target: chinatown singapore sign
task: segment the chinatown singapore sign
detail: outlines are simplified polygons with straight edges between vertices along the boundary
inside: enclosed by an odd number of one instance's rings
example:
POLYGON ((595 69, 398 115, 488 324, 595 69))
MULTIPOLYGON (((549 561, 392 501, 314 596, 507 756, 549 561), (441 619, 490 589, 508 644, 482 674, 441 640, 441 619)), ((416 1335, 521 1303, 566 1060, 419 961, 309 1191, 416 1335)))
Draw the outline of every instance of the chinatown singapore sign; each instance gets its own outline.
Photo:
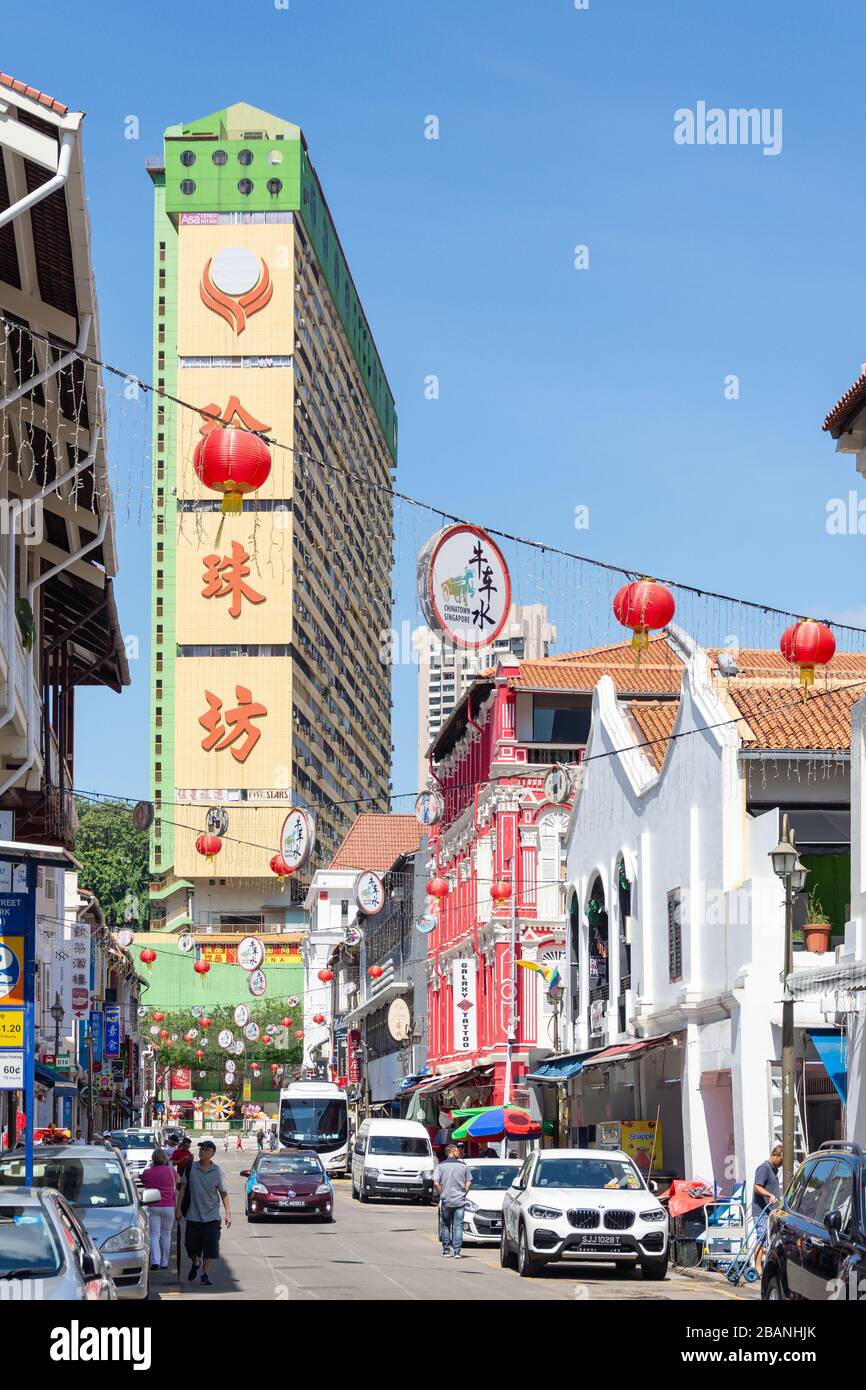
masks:
POLYGON ((309 859, 315 844, 315 824, 312 814, 302 809, 296 808, 287 815, 282 827, 280 839, 280 853, 288 868, 293 872, 303 867, 309 859))
POLYGON ((507 565, 499 548, 487 534, 475 526, 462 523, 447 527, 429 539, 420 553, 418 563, 418 595, 421 608, 428 625, 444 639, 459 647, 473 649, 486 647, 495 641, 507 622, 511 603, 511 584, 507 565))
POLYGON ((452 966, 453 1016, 454 1048, 455 1052, 471 1052, 477 1049, 476 972, 474 957, 463 957, 453 961, 452 966))
POLYGON ((355 879, 354 890, 355 901, 359 910, 369 916, 378 914, 384 905, 385 897, 383 882, 379 875, 372 871, 364 871, 355 879))

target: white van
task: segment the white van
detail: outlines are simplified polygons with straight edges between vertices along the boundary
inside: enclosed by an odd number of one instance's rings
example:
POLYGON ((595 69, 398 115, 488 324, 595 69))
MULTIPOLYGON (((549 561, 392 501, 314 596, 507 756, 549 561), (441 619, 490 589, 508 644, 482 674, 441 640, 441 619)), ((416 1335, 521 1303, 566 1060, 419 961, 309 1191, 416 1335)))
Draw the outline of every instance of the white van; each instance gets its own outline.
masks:
POLYGON ((388 1119, 368 1119, 363 1122, 354 1138, 351 1168, 352 1197, 363 1202, 375 1197, 385 1199, 393 1197, 408 1198, 429 1204, 434 1200, 433 1185, 434 1156, 427 1131, 419 1121, 388 1119))

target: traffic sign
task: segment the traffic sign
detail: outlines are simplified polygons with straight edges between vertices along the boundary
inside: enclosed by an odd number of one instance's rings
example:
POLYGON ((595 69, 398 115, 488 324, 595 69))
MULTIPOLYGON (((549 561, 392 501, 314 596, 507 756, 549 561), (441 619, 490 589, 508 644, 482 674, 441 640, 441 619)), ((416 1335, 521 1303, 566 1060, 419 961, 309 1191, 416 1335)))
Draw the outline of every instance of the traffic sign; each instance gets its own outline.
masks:
POLYGON ((19 1008, 1 1008, 0 1013, 0 1048, 21 1048, 24 1038, 24 1010, 19 1008))
POLYGON ((24 1003, 24 938, 19 936, 0 936, 0 1002, 16 1005, 24 1003))
POLYGON ((23 1090, 24 1060, 24 1055, 22 1051, 2 1051, 0 1055, 0 1090, 23 1090))

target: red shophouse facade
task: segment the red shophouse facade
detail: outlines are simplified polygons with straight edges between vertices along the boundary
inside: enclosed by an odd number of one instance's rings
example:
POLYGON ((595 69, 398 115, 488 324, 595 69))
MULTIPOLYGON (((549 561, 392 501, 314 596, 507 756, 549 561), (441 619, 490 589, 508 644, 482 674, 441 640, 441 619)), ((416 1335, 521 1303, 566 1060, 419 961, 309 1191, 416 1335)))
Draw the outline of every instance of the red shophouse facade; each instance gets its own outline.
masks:
MULTIPOLYGON (((492 1104, 501 1103, 506 1094, 512 999, 516 998, 511 1060, 511 1099, 527 1071, 553 1049, 552 1011, 540 973, 518 968, 512 954, 512 900, 496 904, 489 893, 493 882, 516 883, 517 957, 564 966, 566 952, 563 889, 564 844, 572 800, 553 805, 545 796, 545 779, 555 763, 567 763, 573 775, 582 755, 589 718, 590 695, 570 691, 560 706, 576 713, 569 730, 582 733, 579 742, 543 744, 529 736, 539 731, 530 714, 533 692, 522 677, 520 661, 506 658, 491 676, 481 675, 444 725, 431 750, 431 772, 444 799, 445 813, 430 835, 431 869, 449 882, 449 892, 436 909, 439 920, 428 941, 428 1062, 436 1073, 456 1074, 477 1066, 493 1066, 492 1104)), ((555 665, 552 659, 526 667, 555 665)))

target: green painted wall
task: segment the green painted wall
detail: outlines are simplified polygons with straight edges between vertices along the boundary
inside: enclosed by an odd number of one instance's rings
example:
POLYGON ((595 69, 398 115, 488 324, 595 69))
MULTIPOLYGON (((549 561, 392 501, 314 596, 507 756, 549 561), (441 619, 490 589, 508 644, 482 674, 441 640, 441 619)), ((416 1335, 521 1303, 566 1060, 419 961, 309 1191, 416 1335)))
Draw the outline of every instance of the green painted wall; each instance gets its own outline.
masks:
MULTIPOLYGON (((161 933, 137 933, 133 949, 136 953, 147 945, 158 952, 157 959, 150 969, 140 968, 149 986, 142 994, 142 1004, 151 1012, 155 1009, 167 1012, 190 1008, 197 1003, 210 1008, 220 1005, 232 1006, 242 1002, 254 1008, 257 1001, 249 994, 244 971, 237 965, 212 964, 206 977, 196 975, 193 968, 194 953, 184 953, 178 950, 175 938, 161 933)), ((304 969, 299 955, 296 963, 265 966, 268 989, 263 1003, 295 995, 302 1000, 304 993, 304 969)))

